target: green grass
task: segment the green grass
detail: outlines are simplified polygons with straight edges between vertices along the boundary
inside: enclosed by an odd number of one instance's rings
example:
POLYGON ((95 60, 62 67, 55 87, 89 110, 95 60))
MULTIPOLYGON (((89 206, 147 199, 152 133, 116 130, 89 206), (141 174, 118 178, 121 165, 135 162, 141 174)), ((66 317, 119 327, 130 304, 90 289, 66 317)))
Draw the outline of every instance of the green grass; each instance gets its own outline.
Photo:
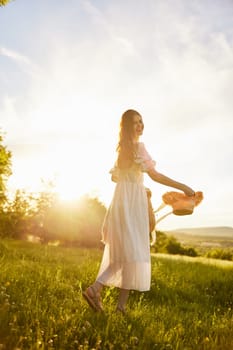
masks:
POLYGON ((105 308, 105 314, 94 313, 82 298, 81 291, 95 279, 102 253, 98 250, 90 250, 43 246, 14 241, 2 241, 0 247, 0 349, 10 350, 15 349, 77 349, 81 350, 96 349, 190 350, 233 350, 233 263, 206 264, 207 260, 176 258, 164 255, 152 255, 152 282, 151 291, 144 293, 132 292, 128 304, 128 312, 126 317, 115 313, 117 290, 106 288, 103 293, 103 300, 105 308))

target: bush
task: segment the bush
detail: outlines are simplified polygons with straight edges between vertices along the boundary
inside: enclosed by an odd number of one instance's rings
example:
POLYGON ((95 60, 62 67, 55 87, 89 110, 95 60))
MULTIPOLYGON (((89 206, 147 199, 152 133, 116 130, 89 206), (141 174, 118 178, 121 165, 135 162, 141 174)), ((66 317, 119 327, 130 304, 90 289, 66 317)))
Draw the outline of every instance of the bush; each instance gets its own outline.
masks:
POLYGON ((167 236, 164 232, 158 231, 156 231, 156 243, 153 249, 156 252, 172 254, 176 254, 190 256, 194 257, 198 255, 196 251, 193 247, 189 247, 187 248, 181 245, 181 243, 173 236, 167 236))
POLYGON ((184 255, 192 257, 194 257, 198 256, 198 254, 196 250, 192 247, 187 248, 183 249, 185 250, 185 254, 184 255))
POLYGON ((227 249, 223 249, 217 248, 219 249, 213 249, 209 251, 206 255, 209 258, 211 258, 225 260, 233 261, 233 251, 227 249))
POLYGON ((184 255, 184 249, 181 245, 177 240, 175 237, 171 236, 168 239, 166 246, 166 249, 169 254, 177 254, 184 255))

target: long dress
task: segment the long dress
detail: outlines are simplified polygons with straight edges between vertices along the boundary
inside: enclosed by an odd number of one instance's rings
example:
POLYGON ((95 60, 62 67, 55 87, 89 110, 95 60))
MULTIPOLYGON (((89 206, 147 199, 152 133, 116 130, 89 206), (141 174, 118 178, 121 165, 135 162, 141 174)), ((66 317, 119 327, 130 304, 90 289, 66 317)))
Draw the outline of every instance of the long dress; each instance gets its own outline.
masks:
POLYGON ((150 289, 151 277, 151 265, 150 250, 149 227, 148 205, 146 191, 143 182, 143 173, 154 167, 155 163, 147 151, 143 143, 137 143, 137 149, 133 165, 129 168, 125 169, 120 169, 115 166, 110 172, 117 178, 117 182, 112 201, 107 211, 104 221, 102 231, 102 240, 105 245, 102 260, 96 280, 104 285, 133 290, 146 291, 150 289))

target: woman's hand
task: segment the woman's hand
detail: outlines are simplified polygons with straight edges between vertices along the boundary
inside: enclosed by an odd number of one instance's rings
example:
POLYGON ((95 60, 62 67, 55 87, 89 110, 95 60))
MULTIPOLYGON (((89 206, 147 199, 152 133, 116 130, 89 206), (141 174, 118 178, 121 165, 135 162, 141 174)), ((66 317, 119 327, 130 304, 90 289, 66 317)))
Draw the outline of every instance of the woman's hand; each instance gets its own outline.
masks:
POLYGON ((195 195, 195 191, 194 191, 189 187, 185 185, 184 186, 182 190, 187 196, 194 196, 195 195))

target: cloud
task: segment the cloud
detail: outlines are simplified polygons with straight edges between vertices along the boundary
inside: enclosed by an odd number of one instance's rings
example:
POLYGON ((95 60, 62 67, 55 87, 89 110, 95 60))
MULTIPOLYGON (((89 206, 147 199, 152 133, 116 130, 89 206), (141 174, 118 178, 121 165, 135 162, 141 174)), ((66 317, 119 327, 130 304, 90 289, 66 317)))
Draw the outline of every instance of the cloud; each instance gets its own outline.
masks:
POLYGON ((0 55, 2 55, 8 57, 21 64, 21 63, 23 64, 30 65, 31 63, 29 59, 25 56, 14 51, 7 49, 3 47, 1 47, 0 50, 0 55))
POLYGON ((25 55, 22 54, 14 50, 9 49, 4 47, 0 47, 0 57, 1 55, 10 59, 15 63, 19 66, 18 67, 28 74, 39 77, 40 76, 42 72, 40 67, 33 63, 31 59, 25 55))
MULTIPOLYGON (((112 40, 116 48, 117 53, 123 55, 121 54, 132 56, 136 54, 135 46, 133 42, 122 33, 119 31, 118 27, 111 22, 104 13, 103 11, 100 11, 98 7, 93 5, 94 4, 87 0, 83 0, 82 3, 84 9, 88 14, 92 20, 97 26, 99 31, 103 30, 107 36, 104 40, 112 40), (120 53, 119 51, 120 48, 120 53)), ((110 42, 108 43, 112 50, 113 48, 110 42)))

